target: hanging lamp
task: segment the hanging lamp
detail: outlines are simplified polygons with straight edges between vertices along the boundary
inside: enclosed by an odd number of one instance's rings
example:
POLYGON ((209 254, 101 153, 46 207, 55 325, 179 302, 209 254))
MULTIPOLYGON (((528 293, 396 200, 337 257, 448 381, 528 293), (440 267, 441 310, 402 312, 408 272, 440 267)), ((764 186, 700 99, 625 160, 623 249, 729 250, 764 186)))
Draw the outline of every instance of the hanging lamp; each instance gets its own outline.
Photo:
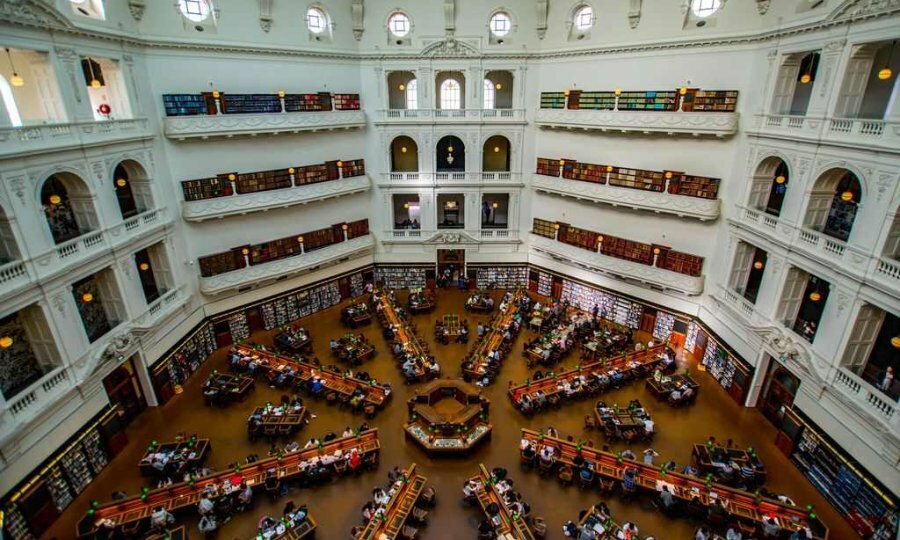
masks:
POLYGON ((17 72, 14 65, 11 55, 10 49, 7 47, 5 49, 12 71, 12 75, 9 82, 14 87, 21 87, 25 85, 25 81, 17 72))
POLYGON ((891 48, 888 59, 885 65, 878 73, 878 78, 881 80, 888 80, 892 77, 893 73, 891 67, 892 59, 894 48, 896 44, 896 40, 892 40, 891 48))

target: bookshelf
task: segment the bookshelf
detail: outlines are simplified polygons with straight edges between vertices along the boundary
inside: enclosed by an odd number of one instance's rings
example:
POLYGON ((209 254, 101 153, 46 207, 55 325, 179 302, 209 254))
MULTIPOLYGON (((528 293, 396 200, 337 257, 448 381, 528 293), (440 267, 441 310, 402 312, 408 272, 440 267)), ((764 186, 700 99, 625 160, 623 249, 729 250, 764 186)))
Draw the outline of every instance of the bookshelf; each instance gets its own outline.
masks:
POLYGON ((228 315, 227 320, 229 331, 233 342, 237 343, 246 340, 250 335, 250 330, 246 315, 244 310, 228 315))
POLYGON ((599 234, 595 232, 574 227, 567 225, 561 225, 558 236, 558 241, 571 245, 592 251, 596 250, 599 234))
POLYGON ((163 99, 164 109, 166 116, 188 116, 216 114, 215 104, 202 94, 164 94, 163 99))
MULTIPOLYGON (((281 259, 301 254, 301 245, 296 235, 253 245, 250 247, 249 262, 251 266, 262 264, 275 260, 281 259)), ((304 239, 306 242, 306 235, 304 234, 304 239)))
POLYGON ((540 96, 540 108, 545 109, 565 109, 567 100, 564 92, 542 92, 540 96))
POLYGON ((609 174, 609 185, 614 186, 656 192, 663 192, 665 188, 665 180, 663 172, 620 167, 615 167, 609 174))
POLYGON ((363 276, 361 273, 355 273, 350 276, 349 280, 350 288, 350 294, 351 298, 356 298, 363 295, 365 292, 365 284, 363 276))
POLYGON ((202 179, 182 181, 181 183, 184 196, 186 201, 194 201, 229 196, 233 195, 233 190, 231 182, 226 179, 224 181, 218 177, 211 177, 202 179))
POLYGON ((604 240, 601 247, 601 253, 608 256, 623 259, 642 264, 650 265, 652 262, 652 249, 650 244, 633 241, 611 236, 604 235, 604 240))
POLYGON ((662 250, 657 259, 657 267, 679 273, 697 277, 701 275, 703 262, 703 258, 701 257, 672 250, 662 250))
POLYGON ((332 97, 330 93, 324 92, 319 93, 295 94, 286 94, 284 99, 286 112, 307 112, 332 111, 332 97))
POLYGON ((343 241, 343 235, 339 225, 308 232, 303 234, 304 238, 304 246, 306 251, 311 251, 323 248, 333 244, 338 243, 343 241))
POLYGON ((363 176, 366 174, 365 165, 365 159, 357 159, 356 160, 344 161, 341 169, 343 178, 347 178, 359 176, 363 176))
POLYGON ((335 110, 360 110, 360 98, 358 94, 334 94, 333 97, 335 110))
POLYGON ((561 169, 560 160, 545 158, 537 158, 537 166, 536 173, 542 175, 556 177, 560 176, 561 169))
POLYGON ((236 190, 238 194, 244 194, 286 188, 292 186, 291 176, 288 169, 278 169, 274 170, 237 174, 235 182, 236 190))
POLYGON ((655 323, 652 335, 658 340, 666 342, 674 327, 675 319, 674 315, 663 311, 658 311, 656 316, 655 323))
POLYGON ((548 296, 548 297, 552 295, 552 277, 549 273, 543 272, 538 272, 537 293, 544 296, 548 296))
POLYGON ((695 346, 697 341, 697 337, 700 329, 699 325, 698 325, 693 321, 689 323, 685 340, 684 351, 691 353, 693 355, 695 346))
POLYGON ((426 268, 406 267, 377 266, 375 270, 375 278, 384 288, 391 289, 413 289, 424 288, 426 285, 426 268))
POLYGON ((210 277, 240 269, 245 267, 245 259, 242 250, 249 249, 249 246, 234 248, 230 251, 197 258, 200 268, 201 277, 210 277))
POLYGON ((618 110, 622 111, 635 110, 675 111, 677 106, 677 100, 678 92, 674 91, 625 91, 620 94, 618 102, 618 110))
POLYGON ((710 90, 688 89, 687 93, 681 97, 681 110, 687 112, 735 112, 738 94, 738 90, 710 90))
POLYGON ((369 235, 369 226, 368 219, 364 219, 356 221, 347 223, 347 236, 348 240, 363 236, 369 235))
POLYGON ((555 222, 543 220, 542 219, 534 218, 533 223, 532 233, 541 236, 553 239, 556 235, 555 222))
POLYGON ((160 361, 151 367, 151 377, 156 394, 160 402, 164 403, 175 394, 175 387, 182 384, 188 380, 217 348, 213 331, 212 325, 204 322, 192 333, 177 345, 160 361))
POLYGON ((720 179, 715 178, 687 175, 680 173, 674 173, 669 182, 668 192, 671 194, 687 196, 708 199, 716 199, 720 182, 720 179))
POLYGON ((607 166, 603 165, 589 164, 566 160, 563 169, 563 178, 595 183, 605 184, 607 177, 607 166))
POLYGON ((566 108, 572 110, 576 110, 580 108, 579 105, 581 90, 569 90, 567 98, 566 108))
POLYGON ((613 91, 582 91, 578 97, 578 108, 590 110, 615 110, 616 96, 613 91))
POLYGON ((478 268, 476 271, 476 289, 516 289, 520 287, 527 287, 528 273, 527 267, 523 266, 511 266, 509 267, 498 267, 478 268))
POLYGON ((594 305, 598 305, 598 316, 602 319, 632 328, 639 328, 641 316, 643 312, 643 305, 615 295, 564 278, 561 299, 568 300, 571 305, 584 311, 590 312, 594 305))
POLYGON ((248 114, 271 113, 278 113, 282 112, 281 101, 277 94, 230 94, 222 93, 220 96, 221 110, 222 114, 248 114))
POLYGON ((319 164, 296 167, 294 177, 294 185, 297 186, 312 184, 327 181, 331 179, 336 179, 337 175, 335 173, 334 178, 329 178, 328 165, 324 164, 319 164))

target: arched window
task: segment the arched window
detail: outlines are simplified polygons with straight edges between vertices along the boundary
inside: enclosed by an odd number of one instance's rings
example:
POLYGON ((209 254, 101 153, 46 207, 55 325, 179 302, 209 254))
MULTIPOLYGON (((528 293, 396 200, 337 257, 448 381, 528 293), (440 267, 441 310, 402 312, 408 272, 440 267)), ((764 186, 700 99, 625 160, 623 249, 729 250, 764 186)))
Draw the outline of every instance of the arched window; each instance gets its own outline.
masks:
POLYGON ((193 22, 201 22, 208 18, 210 14, 210 6, 207 0, 179 0, 179 8, 182 14, 189 20, 193 22))
POLYGON ((0 76, 0 96, 2 99, 10 122, 13 127, 18 127, 23 125, 23 123, 17 107, 11 87, 4 77, 0 76))
POLYGON ((406 109, 410 110, 414 110, 418 108, 417 79, 412 79, 406 84, 405 95, 406 109))
POLYGON ((704 18, 712 15, 718 11, 721 6, 721 0, 693 0, 691 6, 692 12, 698 17, 704 18))
POLYGON ((454 79, 446 79, 441 83, 440 90, 440 101, 441 109, 450 110, 459 110, 461 106, 460 86, 459 82, 454 79))
POLYGON ((484 79, 484 92, 483 109, 494 109, 496 104, 495 95, 495 87, 493 82, 488 79, 484 79))
POLYGON ((70 198, 70 194, 65 182, 55 176, 51 176, 44 183, 41 190, 40 201, 55 244, 59 244, 80 236, 83 232, 81 227, 76 218, 76 210, 70 198))
POLYGON ((389 17, 388 24, 388 28, 391 34, 392 34, 396 37, 401 38, 410 33, 410 21, 407 15, 401 12, 395 12, 389 17))
POLYGON ((307 27, 312 33, 319 34, 325 31, 327 26, 327 17, 322 9, 315 7, 310 7, 307 12, 306 19, 307 27))
POLYGON ((594 23, 594 17, 592 8, 588 5, 583 5, 576 10, 574 15, 573 22, 576 29, 581 32, 584 32, 590 29, 594 23))
POLYGON ((490 31, 494 36, 501 37, 510 33, 512 25, 510 16, 504 12, 497 12, 491 17, 489 25, 490 31))

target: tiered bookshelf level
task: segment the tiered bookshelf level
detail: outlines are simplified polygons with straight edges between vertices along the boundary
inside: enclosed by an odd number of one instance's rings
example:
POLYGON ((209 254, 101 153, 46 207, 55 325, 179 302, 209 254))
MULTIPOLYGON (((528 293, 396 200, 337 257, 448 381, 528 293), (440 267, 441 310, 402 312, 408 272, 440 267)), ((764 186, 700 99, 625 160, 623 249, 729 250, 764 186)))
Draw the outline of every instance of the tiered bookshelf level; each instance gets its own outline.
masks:
POLYGON ((183 116, 206 115, 216 114, 215 104, 211 94, 165 94, 163 97, 164 108, 166 116, 183 116))
POLYGON ((689 112, 735 112, 738 95, 737 90, 703 90, 695 88, 685 88, 674 90, 632 91, 596 91, 574 90, 562 92, 541 92, 540 109, 596 110, 643 111, 674 112, 680 111, 689 112))
POLYGON ((281 101, 277 94, 228 94, 222 93, 220 96, 220 109, 223 114, 249 114, 272 113, 278 113, 282 112, 281 101))
POLYGON ((540 108, 545 109, 565 109, 567 98, 565 92, 542 92, 540 98, 540 108))
POLYGON ((297 255, 330 246, 344 241, 343 225, 347 225, 347 237, 350 239, 368 234, 368 220, 364 219, 350 223, 334 225, 328 228, 320 229, 253 245, 234 248, 226 252, 200 257, 199 262, 202 277, 209 277, 246 267, 245 259, 251 266, 265 263, 297 255), (302 246, 300 241, 302 237, 302 246))
POLYGON ((388 289, 417 289, 426 287, 426 268, 410 267, 377 266, 375 270, 375 280, 384 287, 388 289))
POLYGON ((487 289, 491 288, 500 289, 514 289, 527 286, 528 274, 527 266, 511 266, 509 267, 498 267, 478 268, 476 272, 476 287, 479 289, 487 289))
POLYGON ((288 112, 319 112, 337 110, 360 110, 360 99, 358 94, 320 92, 303 94, 284 94, 282 98, 278 93, 268 94, 245 94, 220 92, 217 99, 211 91, 198 94, 163 94, 164 113, 169 117, 226 114, 270 114, 288 112))
POLYGON ((332 96, 328 93, 310 93, 308 94, 287 94, 284 98, 286 112, 300 112, 323 111, 329 111, 333 109, 332 102, 332 96))
POLYGON ((674 171, 655 171, 607 165, 584 163, 566 159, 537 158, 536 173, 545 176, 560 177, 560 170, 563 179, 582 181, 639 190, 708 199, 716 199, 720 182, 718 178, 690 175, 674 171))
POLYGON ((230 196, 234 194, 246 194, 311 184, 339 179, 365 175, 365 163, 363 159, 345 161, 335 160, 319 164, 245 173, 234 172, 218 174, 214 177, 182 181, 182 190, 186 201, 195 201, 230 196))
POLYGON ((599 246, 599 252, 606 256, 618 258, 641 264, 655 266, 659 268, 699 278, 702 272, 703 258, 698 256, 675 251, 665 246, 634 241, 576 227, 567 224, 534 218, 532 233, 596 253, 599 246))
POLYGON ((688 89, 685 95, 681 97, 681 110, 688 112, 735 112, 738 94, 737 90, 726 90, 722 91, 712 90, 688 89))

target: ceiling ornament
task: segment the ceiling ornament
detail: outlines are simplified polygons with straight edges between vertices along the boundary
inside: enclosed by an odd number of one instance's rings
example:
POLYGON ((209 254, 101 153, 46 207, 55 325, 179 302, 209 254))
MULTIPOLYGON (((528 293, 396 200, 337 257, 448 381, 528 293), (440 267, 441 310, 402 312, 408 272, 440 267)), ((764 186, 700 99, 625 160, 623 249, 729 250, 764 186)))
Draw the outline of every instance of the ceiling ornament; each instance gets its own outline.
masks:
POLYGON ((34 26, 44 30, 72 28, 71 23, 55 9, 37 0, 2 0, 0 4, 0 20, 18 23, 28 26, 34 26))
POLYGON ((433 58, 448 58, 477 57, 481 55, 476 47, 472 45, 456 39, 452 37, 447 37, 446 39, 429 44, 422 50, 422 56, 433 58))
POLYGON ((352 25, 352 30, 354 38, 359 42, 364 32, 364 0, 353 0, 351 5, 352 25))
POLYGON ((760 15, 765 15, 769 9, 771 0, 756 0, 757 6, 758 11, 760 15))
POLYGON ((261 29, 267 33, 270 31, 273 23, 272 10, 273 0, 259 0, 259 20, 261 29))
POLYGON ((543 39, 545 37, 548 26, 547 22, 548 14, 549 0, 536 0, 537 16, 537 23, 536 28, 539 39, 543 39))
POLYGON ((146 5, 145 0, 129 0, 128 5, 131 14, 135 21, 141 21, 144 14, 145 9, 146 5))
POLYGON ((642 0, 630 0, 630 7, 628 15, 630 28, 634 29, 638 27, 640 20, 641 16, 642 0))
POLYGON ((850 18, 866 18, 890 15, 891 13, 900 11, 900 0, 846 0, 830 14, 827 19, 831 21, 850 18))

